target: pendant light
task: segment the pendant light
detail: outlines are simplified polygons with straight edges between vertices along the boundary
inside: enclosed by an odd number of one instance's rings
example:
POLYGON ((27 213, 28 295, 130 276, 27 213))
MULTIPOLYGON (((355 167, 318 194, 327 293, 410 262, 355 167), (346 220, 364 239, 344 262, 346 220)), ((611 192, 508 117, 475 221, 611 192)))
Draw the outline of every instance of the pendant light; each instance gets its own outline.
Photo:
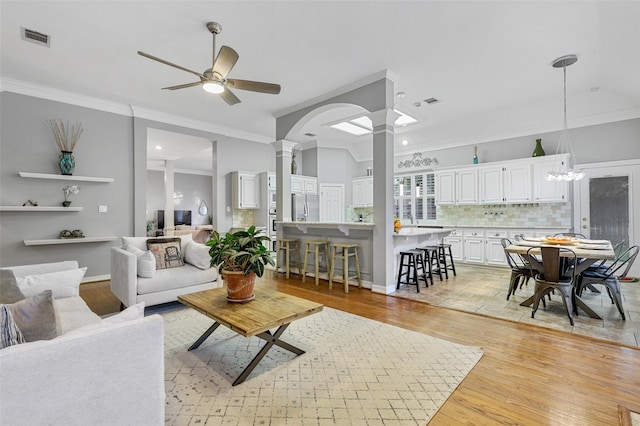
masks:
MULTIPOLYGON (((575 160, 568 128, 567 123, 566 68, 567 67, 577 62, 577 56, 573 54, 557 58, 552 64, 553 68, 558 68, 562 67, 564 78, 564 90, 563 94, 564 104, 564 110, 563 127, 561 132, 556 154, 569 153, 571 163, 575 160)), ((546 173, 545 178, 548 181, 577 181, 582 179, 585 175, 585 174, 582 170, 570 168, 566 171, 550 171, 546 173)))

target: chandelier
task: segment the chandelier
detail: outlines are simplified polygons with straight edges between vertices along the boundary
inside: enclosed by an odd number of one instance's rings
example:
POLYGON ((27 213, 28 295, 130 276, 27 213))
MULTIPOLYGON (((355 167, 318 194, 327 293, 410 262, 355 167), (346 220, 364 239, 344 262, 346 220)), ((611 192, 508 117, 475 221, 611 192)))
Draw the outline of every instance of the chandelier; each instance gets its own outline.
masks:
MULTIPOLYGON (((563 94, 564 102, 564 110, 563 127, 561 132, 556 154, 565 153, 565 152, 570 154, 570 161, 574 161, 575 158, 572 147, 567 124, 566 89, 566 67, 571 65, 577 62, 577 56, 572 54, 557 58, 551 65, 555 68, 563 67, 564 81, 564 90, 563 94)), ((548 181, 577 181, 582 179, 585 175, 583 170, 570 168, 568 171, 550 171, 546 173, 545 178, 548 181)))

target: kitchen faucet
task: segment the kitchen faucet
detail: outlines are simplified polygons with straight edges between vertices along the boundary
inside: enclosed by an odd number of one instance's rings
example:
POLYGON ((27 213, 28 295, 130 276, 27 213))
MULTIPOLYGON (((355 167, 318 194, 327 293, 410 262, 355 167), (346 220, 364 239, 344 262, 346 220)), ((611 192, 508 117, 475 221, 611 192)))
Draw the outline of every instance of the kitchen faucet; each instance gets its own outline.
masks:
POLYGON ((410 222, 412 226, 414 223, 414 218, 412 214, 408 214, 408 218, 409 218, 411 222, 410 222))

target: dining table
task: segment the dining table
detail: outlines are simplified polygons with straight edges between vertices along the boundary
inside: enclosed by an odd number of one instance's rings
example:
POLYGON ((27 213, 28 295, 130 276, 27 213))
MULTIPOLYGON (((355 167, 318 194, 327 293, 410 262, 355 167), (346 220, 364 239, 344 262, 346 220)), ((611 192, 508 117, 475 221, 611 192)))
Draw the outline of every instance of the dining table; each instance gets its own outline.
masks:
MULTIPOLYGON (((550 240, 544 237, 539 238, 525 238, 506 247, 505 251, 509 253, 519 254, 525 258, 531 248, 535 248, 530 253, 534 255, 540 255, 541 251, 536 249, 542 247, 561 247, 571 249, 576 255, 578 261, 575 267, 575 274, 577 278, 584 271, 598 261, 615 260, 615 252, 610 241, 606 240, 596 240, 575 238, 563 240, 550 240)), ((599 319, 603 319, 593 309, 586 304, 578 294, 574 290, 574 306, 581 309, 592 318, 599 319)), ((531 306, 534 301, 535 295, 532 295, 520 304, 522 306, 531 306)), ((560 251, 560 257, 571 257, 570 253, 566 252, 560 251)))

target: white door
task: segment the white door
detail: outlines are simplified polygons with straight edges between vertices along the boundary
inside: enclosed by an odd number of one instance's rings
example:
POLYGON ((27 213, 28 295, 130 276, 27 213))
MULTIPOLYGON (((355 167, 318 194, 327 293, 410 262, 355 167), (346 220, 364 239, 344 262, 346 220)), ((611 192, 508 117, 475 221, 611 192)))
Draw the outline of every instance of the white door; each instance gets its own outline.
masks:
POLYGON ((345 194, 344 196, 345 189, 343 184, 320 184, 320 221, 325 222, 345 222, 345 194))
MULTIPOLYGON (((613 164, 583 168, 586 174, 585 178, 575 183, 574 190, 576 197, 576 213, 574 219, 574 232, 581 233, 592 239, 604 239, 609 240, 614 244, 624 240, 623 249, 637 244, 638 238, 634 234, 637 230, 637 219, 634 214, 640 202, 640 197, 633 197, 640 180, 640 164, 633 165, 623 161, 621 165, 613 164)), ((640 276, 640 263, 637 258, 629 276, 640 276)))

